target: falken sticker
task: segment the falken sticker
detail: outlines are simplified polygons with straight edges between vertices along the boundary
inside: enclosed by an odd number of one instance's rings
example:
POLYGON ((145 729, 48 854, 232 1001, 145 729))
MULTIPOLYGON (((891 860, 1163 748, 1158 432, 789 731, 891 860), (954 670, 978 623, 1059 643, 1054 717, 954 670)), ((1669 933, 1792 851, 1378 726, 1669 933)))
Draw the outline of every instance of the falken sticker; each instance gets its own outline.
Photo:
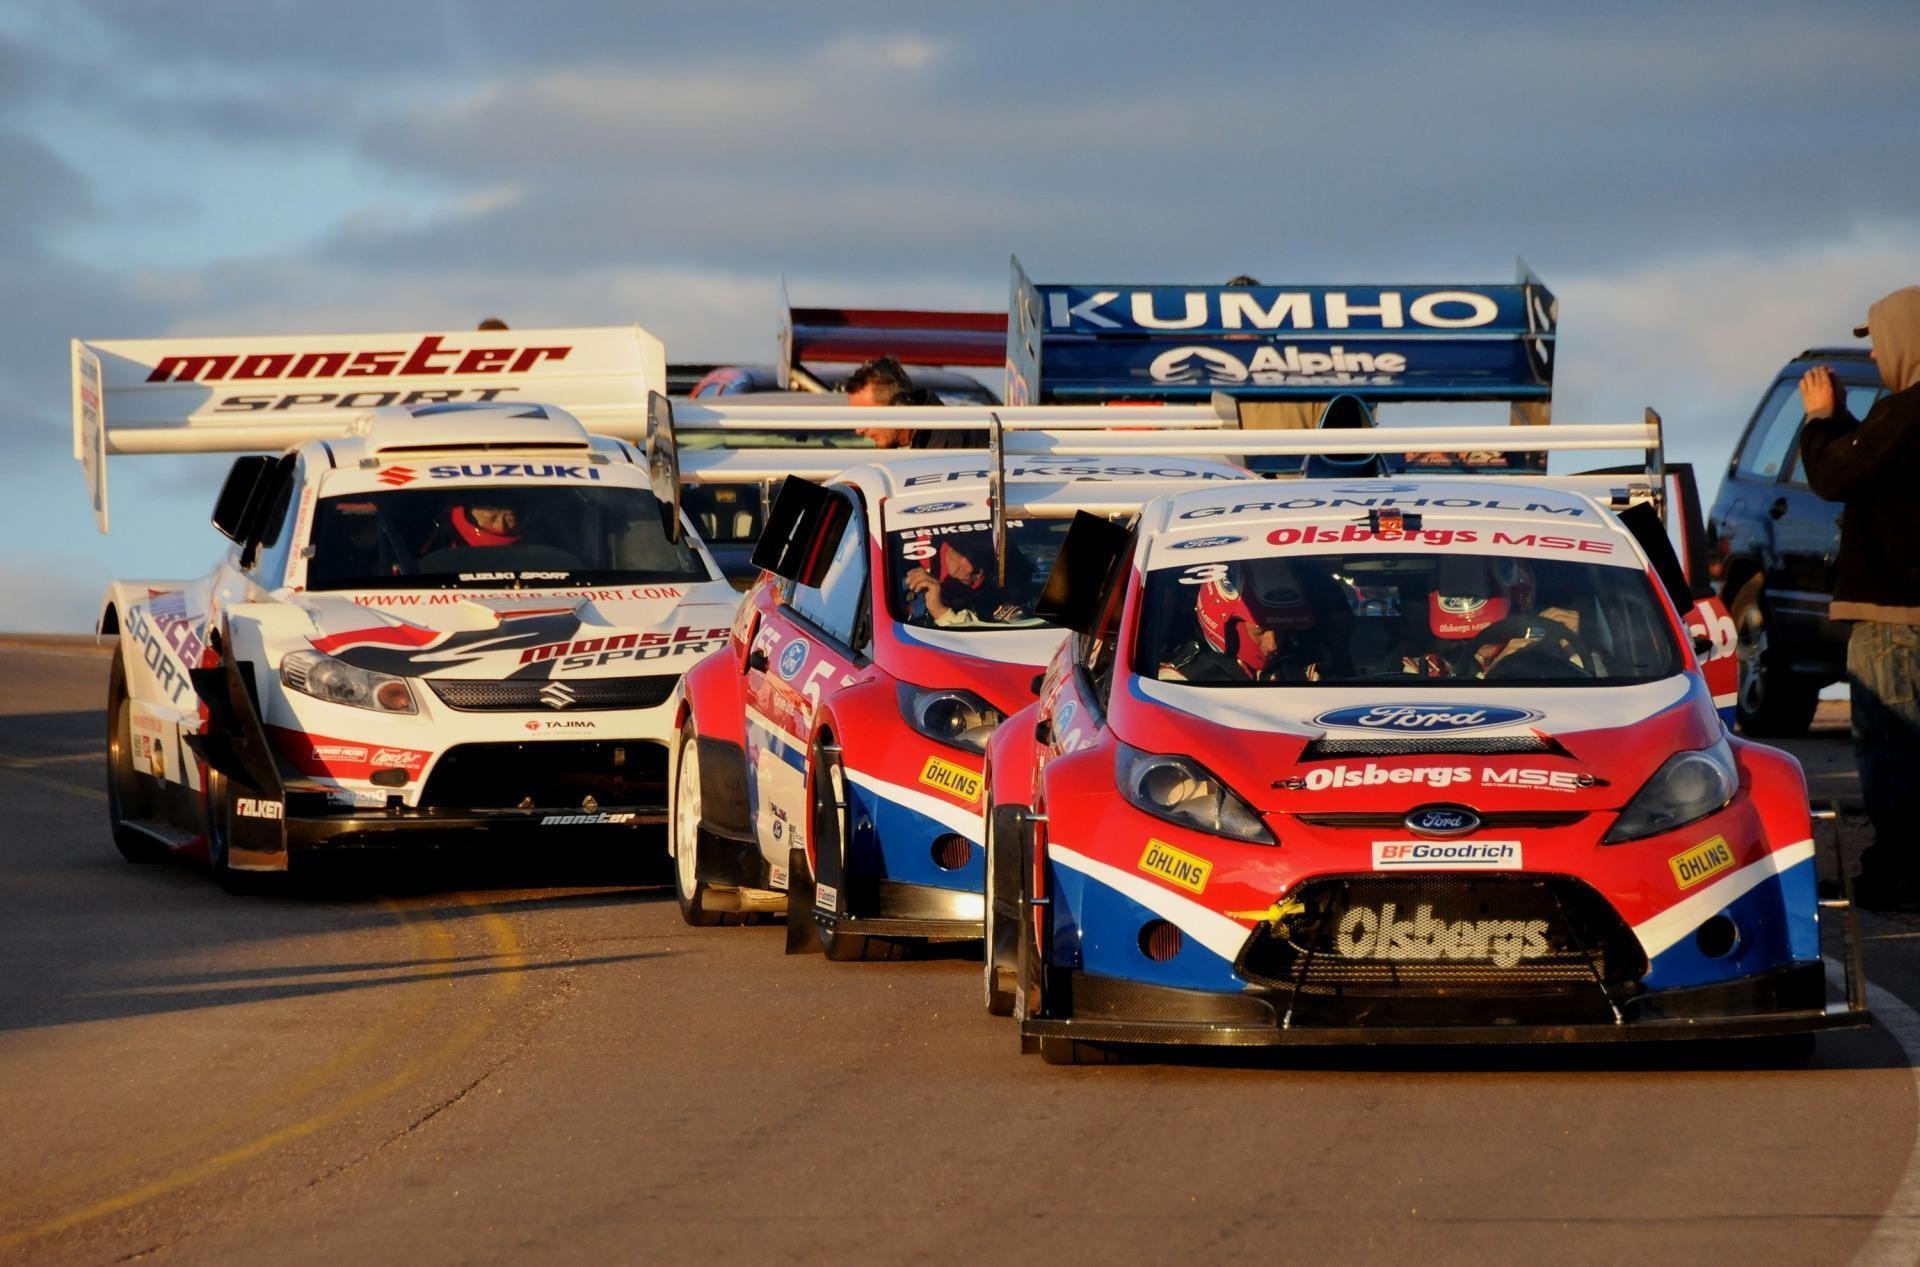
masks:
POLYGON ((284 818, 284 807, 281 801, 259 798, 252 798, 242 797, 235 800, 235 811, 240 817, 269 820, 280 820, 284 818))
POLYGON ((1498 706, 1438 703, 1434 704, 1388 704, 1346 707, 1322 713, 1312 718, 1312 724, 1338 729, 1421 734, 1448 733, 1516 726, 1540 719, 1543 715, 1537 711, 1498 706))
POLYGON ((1522 865, 1522 847, 1519 841, 1458 841, 1421 840, 1417 841, 1372 841, 1373 868, 1377 870, 1415 869, 1426 870, 1473 871, 1519 869, 1522 865))
POLYGON ((1731 848, 1722 836, 1717 835, 1667 860, 1677 886, 1682 892, 1718 874, 1734 867, 1735 859, 1731 848))
POLYGON ((955 763, 936 756, 929 758, 919 776, 919 782, 955 797, 969 804, 978 802, 983 776, 955 763))
POLYGON ((783 649, 778 660, 778 673, 781 678, 791 680, 800 672, 805 663, 810 651, 810 642, 804 638, 796 638, 783 649))
POLYGON ((1137 864, 1139 870, 1197 894, 1204 892, 1214 864, 1207 860, 1181 850, 1156 839, 1150 839, 1137 864))

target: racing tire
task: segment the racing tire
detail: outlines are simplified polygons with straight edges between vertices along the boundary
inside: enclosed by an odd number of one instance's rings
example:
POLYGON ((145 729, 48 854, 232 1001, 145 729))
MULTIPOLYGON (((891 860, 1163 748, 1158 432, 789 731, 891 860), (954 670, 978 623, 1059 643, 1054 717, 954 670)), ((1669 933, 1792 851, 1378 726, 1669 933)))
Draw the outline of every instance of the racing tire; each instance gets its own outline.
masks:
POLYGON ((689 723, 680 729, 678 761, 671 816, 675 889, 679 910, 684 923, 692 927, 714 927, 725 923, 726 913, 706 908, 709 886, 697 879, 699 827, 702 807, 698 747, 693 727, 689 723))
MULTIPOLYGON (((809 757, 814 771, 810 833, 815 859, 830 853, 840 861, 839 873, 844 885, 849 806, 844 768, 837 754, 828 751, 817 741, 809 757)), ((817 925, 819 942, 826 959, 831 962, 888 961, 905 959, 908 948, 905 942, 841 931, 817 925)), ((812 919, 809 909, 800 918, 812 919)), ((795 918, 790 904, 789 919, 795 918)))
POLYGON ((983 1001, 989 1015, 1012 1016, 1018 983, 1019 889, 1019 850, 996 845, 996 814, 994 804, 988 799, 983 816, 986 889, 983 917, 983 1001), (996 906, 1005 904, 1006 912, 996 911, 996 906))
POLYGON ((1808 730, 1818 705, 1819 682, 1791 672, 1788 662, 1769 641, 1770 614, 1765 600, 1764 578, 1756 576, 1748 581, 1728 605, 1735 628, 1739 682, 1736 707, 1738 724, 1742 733, 1756 737, 1783 738, 1802 736, 1808 730))
POLYGON ((110 830, 115 847, 129 863, 150 864, 165 861, 171 851, 159 841, 128 825, 128 821, 153 817, 157 799, 151 776, 135 770, 132 759, 131 705, 123 659, 117 650, 111 664, 107 708, 107 793, 110 830))
POLYGON ((237 896, 263 894, 283 891, 287 883, 287 873, 238 870, 230 865, 229 850, 235 807, 228 778, 217 770, 209 768, 206 775, 206 844, 208 863, 215 880, 226 893, 237 896))

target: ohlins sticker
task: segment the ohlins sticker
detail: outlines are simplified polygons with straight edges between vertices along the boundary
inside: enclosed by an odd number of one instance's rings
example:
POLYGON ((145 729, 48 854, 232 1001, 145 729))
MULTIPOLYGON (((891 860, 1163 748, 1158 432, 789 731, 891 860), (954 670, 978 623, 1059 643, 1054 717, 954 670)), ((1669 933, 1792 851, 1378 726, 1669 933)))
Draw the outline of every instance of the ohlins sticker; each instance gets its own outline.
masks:
POLYGON ((950 761, 937 757, 930 757, 919 775, 919 782, 944 792, 970 804, 977 801, 981 792, 982 776, 950 761))
POLYGON ((1667 860, 1678 889, 1685 891, 1716 875, 1731 869, 1736 863, 1731 848, 1722 836, 1717 835, 1667 860))
POLYGON ((1348 909, 1336 926, 1335 953, 1346 958, 1393 962, 1435 962, 1443 960, 1489 962, 1508 969, 1524 961, 1549 955, 1546 920, 1448 920, 1435 916, 1432 905, 1420 904, 1412 919, 1401 918, 1396 904, 1388 901, 1379 907, 1358 906, 1348 909))
POLYGON ((1214 864, 1207 860, 1181 850, 1156 839, 1150 839, 1137 864, 1139 870, 1197 894, 1204 892, 1214 864))
POLYGON ((1413 869, 1430 870, 1500 870, 1521 868, 1522 848, 1518 841, 1423 841, 1377 841, 1372 844, 1373 867, 1377 870, 1413 869))
POLYGON ((1473 730, 1515 726, 1539 719, 1543 715, 1536 711, 1494 706, 1476 706, 1443 703, 1439 704, 1397 704, 1349 707, 1321 713, 1312 719, 1312 724, 1328 728, 1403 733, 1454 733, 1473 730))

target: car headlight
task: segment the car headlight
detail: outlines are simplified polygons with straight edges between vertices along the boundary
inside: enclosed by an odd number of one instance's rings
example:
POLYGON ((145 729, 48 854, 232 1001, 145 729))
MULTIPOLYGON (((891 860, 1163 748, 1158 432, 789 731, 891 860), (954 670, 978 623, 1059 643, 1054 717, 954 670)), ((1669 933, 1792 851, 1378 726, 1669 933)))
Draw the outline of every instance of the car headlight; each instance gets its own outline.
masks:
POLYGON ((1719 810, 1731 800, 1739 785, 1739 776, 1728 741, 1724 738, 1707 749, 1679 752, 1665 761, 1628 803, 1602 843, 1610 844, 1639 839, 1677 828, 1719 810))
POLYGON ((329 702, 389 713, 415 714, 419 711, 411 687, 405 679, 360 668, 316 651, 298 651, 287 654, 279 668, 282 687, 329 702))
POLYGON ((1137 808, 1175 824, 1252 843, 1276 844, 1274 837, 1257 813, 1204 767, 1187 757, 1148 753, 1117 742, 1116 779, 1123 796, 1137 808))
POLYGON ((901 684, 898 690, 899 707, 904 718, 916 732, 937 742, 975 753, 983 753, 994 729, 1003 719, 999 712, 973 692, 961 689, 928 689, 901 684))

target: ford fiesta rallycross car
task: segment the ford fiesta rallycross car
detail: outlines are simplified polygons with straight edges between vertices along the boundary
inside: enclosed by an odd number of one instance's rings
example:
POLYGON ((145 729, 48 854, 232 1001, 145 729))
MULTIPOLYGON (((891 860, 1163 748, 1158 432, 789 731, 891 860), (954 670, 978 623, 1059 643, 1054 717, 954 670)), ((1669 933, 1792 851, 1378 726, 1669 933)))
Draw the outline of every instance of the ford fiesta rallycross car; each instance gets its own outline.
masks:
MULTIPOLYGON (((626 833, 664 820, 673 702, 683 668, 723 641, 737 598, 695 536, 656 495, 649 468, 625 441, 591 437, 576 418, 554 406, 459 400, 460 386, 433 390, 430 403, 315 414, 311 405, 263 425, 205 426, 199 409, 206 388, 179 384, 173 344, 104 344, 106 393, 94 364, 89 442, 130 451, 242 448, 310 433, 282 455, 238 458, 212 516, 233 546, 208 575, 194 580, 117 582, 107 598, 99 629, 119 639, 109 687, 109 794, 114 841, 132 861, 203 849, 223 884, 285 870, 302 851, 370 844, 467 842, 482 834, 528 833, 548 846, 590 831, 626 833)), ((549 359, 590 360, 595 331, 548 331, 487 336, 420 336, 433 340, 547 337, 549 359)), ((287 371, 301 360, 279 347, 230 356, 223 367, 287 371)), ((355 382, 355 398, 399 396, 410 385, 406 376, 355 382)), ((520 354, 501 348, 444 353, 505 368, 520 354)), ((534 377, 523 384, 579 396, 573 380, 534 377)), ((602 355, 599 369, 640 371, 602 355)))
POLYGON ((915 939, 979 938, 984 872, 979 846, 981 753, 994 725, 1032 698, 1032 683, 1064 634, 1031 614, 1071 514, 1080 509, 1130 513, 1165 487, 1252 478, 1226 463, 1158 458, 1144 462, 1041 458, 1006 466, 997 518, 986 456, 915 456, 857 468, 826 484, 791 479, 781 493, 759 556, 771 569, 746 596, 727 648, 704 659, 688 676, 673 805, 673 842, 680 907, 690 924, 711 924, 736 911, 787 909, 791 947, 823 946, 830 958, 891 957, 915 939))
POLYGON ((1077 632, 1054 657, 1038 700, 999 729, 989 748, 987 996, 1051 1062, 1084 1059, 1126 1045, 1595 1040, 1784 1034, 1866 1023, 1864 1009, 1826 1005, 1806 783, 1792 756, 1729 735, 1696 658, 1712 641, 1677 615, 1687 598, 1650 505, 1616 514, 1584 493, 1516 479, 1225 485, 1152 502, 1131 534, 1089 520, 1076 525, 1057 566, 1096 581, 1053 614, 1077 632))

